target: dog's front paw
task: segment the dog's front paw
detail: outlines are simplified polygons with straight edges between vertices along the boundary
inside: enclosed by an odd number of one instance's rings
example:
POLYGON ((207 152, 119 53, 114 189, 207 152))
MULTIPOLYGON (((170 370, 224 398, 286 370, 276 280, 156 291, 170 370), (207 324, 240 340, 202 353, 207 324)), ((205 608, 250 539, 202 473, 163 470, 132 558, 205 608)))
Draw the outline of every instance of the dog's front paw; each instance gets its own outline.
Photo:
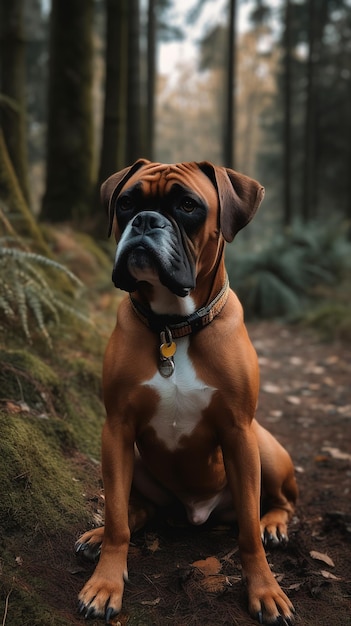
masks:
POLYGON ((77 541, 75 545, 75 551, 76 555, 83 558, 93 562, 97 562, 100 556, 101 550, 101 546, 104 534, 104 527, 99 527, 83 534, 77 541))
POLYGON ((86 584, 79 595, 78 611, 85 619, 94 618, 104 618, 107 625, 120 612, 121 608, 124 585, 124 581, 127 577, 127 574, 119 579, 106 577, 96 571, 86 584))
POLYGON ((249 613, 261 624, 280 626, 292 626, 295 622, 294 616, 295 610, 291 602, 279 586, 273 578, 273 582, 266 587, 255 586, 255 589, 249 593, 249 613))

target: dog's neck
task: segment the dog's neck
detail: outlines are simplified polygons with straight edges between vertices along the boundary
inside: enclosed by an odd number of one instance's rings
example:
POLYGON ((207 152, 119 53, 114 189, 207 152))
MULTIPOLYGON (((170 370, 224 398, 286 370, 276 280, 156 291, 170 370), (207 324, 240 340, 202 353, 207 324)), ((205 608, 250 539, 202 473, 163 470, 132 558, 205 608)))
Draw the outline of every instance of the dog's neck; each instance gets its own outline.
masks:
POLYGON ((138 284, 138 290, 131 294, 133 300, 150 309, 155 315, 167 315, 185 317, 189 316, 198 309, 207 305, 214 300, 225 284, 227 275, 223 261, 216 269, 211 282, 210 283, 208 275, 202 277, 200 272, 197 278, 196 287, 188 296, 181 297, 174 294, 157 280, 150 282, 143 281, 138 284))

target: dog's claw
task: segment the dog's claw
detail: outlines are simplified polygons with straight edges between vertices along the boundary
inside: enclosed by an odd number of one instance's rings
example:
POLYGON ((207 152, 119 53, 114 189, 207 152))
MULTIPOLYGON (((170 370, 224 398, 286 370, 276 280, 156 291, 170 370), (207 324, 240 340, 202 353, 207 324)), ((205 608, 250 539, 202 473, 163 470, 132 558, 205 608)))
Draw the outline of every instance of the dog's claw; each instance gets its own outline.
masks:
POLYGON ((84 617, 87 621, 87 619, 96 617, 96 611, 94 607, 91 606, 87 608, 85 613, 84 617))
POLYGON ((293 626, 294 620, 293 620, 289 617, 287 617, 279 616, 276 621, 276 625, 279 626, 293 626))
POLYGON ((259 624, 263 624, 263 616, 262 611, 259 611, 257 614, 257 619, 259 623, 259 624))
POLYGON ((107 625, 111 622, 109 621, 118 614, 118 611, 117 611, 111 607, 109 607, 106 609, 105 616, 105 622, 107 625))

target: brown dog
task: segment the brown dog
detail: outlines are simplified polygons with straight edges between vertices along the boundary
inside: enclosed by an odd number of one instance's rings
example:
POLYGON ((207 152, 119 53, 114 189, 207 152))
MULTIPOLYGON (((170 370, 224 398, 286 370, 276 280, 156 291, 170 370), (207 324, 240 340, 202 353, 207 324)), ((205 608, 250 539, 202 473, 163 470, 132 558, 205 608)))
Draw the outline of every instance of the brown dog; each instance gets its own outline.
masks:
POLYGON ((297 493, 292 462, 287 452, 255 419, 259 382, 257 358, 243 322, 242 308, 234 292, 229 289, 223 254, 225 245, 251 220, 263 197, 264 190, 257 182, 238 173, 206 162, 168 165, 139 160, 132 166, 111 176, 102 187, 102 199, 108 209, 117 244, 113 280, 116 286, 131 293, 119 306, 117 322, 106 350, 103 373, 104 398, 107 414, 102 436, 102 465, 105 494, 105 527, 86 532, 77 543, 76 550, 92 557, 102 553, 93 575, 80 593, 79 610, 86 617, 105 617, 107 622, 120 611, 124 585, 127 575, 127 555, 131 532, 143 525, 157 506, 167 505, 174 497, 184 505, 189 521, 194 524, 203 524, 213 512, 226 520, 236 518, 239 526, 239 544, 243 575, 247 588, 250 613, 261 623, 293 623, 293 606, 277 583, 267 563, 263 545, 287 542, 287 524, 292 514, 297 493), (143 505, 129 498, 133 482, 133 494, 143 494, 143 505), (260 520, 260 495, 266 512, 260 520))

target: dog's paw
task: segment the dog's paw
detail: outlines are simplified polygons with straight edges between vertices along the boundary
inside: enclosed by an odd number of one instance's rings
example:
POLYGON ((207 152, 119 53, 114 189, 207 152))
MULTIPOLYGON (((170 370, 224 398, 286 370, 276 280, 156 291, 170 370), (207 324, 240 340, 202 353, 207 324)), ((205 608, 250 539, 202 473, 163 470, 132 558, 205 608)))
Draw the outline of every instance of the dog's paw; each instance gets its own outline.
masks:
POLYGON ((260 523, 262 543, 266 547, 271 547, 284 546, 288 543, 287 516, 285 512, 277 510, 278 511, 271 511, 262 517, 260 523))
POLYGON ((104 618, 107 625, 119 613, 121 609, 124 584, 128 577, 126 569, 123 575, 117 576, 115 570, 110 567, 99 569, 99 564, 94 573, 83 588, 78 598, 78 611, 85 619, 96 618, 104 618))
POLYGON ((248 608, 252 617, 262 624, 292 626, 294 623, 294 615, 295 611, 292 603, 288 597, 281 588, 272 573, 265 558, 261 559, 259 554, 256 559, 248 559, 246 566, 243 571, 243 580, 247 589, 248 599, 248 608))
POLYGON ((100 527, 85 533, 79 538, 75 544, 75 551, 76 555, 85 559, 93 562, 97 562, 100 556, 101 550, 101 546, 104 534, 104 527, 100 527))
POLYGON ((275 583, 265 590, 263 589, 259 592, 255 591, 249 598, 249 610, 251 614, 260 624, 264 624, 278 626, 292 626, 295 622, 294 614, 295 610, 290 600, 281 589, 277 583, 275 583))

